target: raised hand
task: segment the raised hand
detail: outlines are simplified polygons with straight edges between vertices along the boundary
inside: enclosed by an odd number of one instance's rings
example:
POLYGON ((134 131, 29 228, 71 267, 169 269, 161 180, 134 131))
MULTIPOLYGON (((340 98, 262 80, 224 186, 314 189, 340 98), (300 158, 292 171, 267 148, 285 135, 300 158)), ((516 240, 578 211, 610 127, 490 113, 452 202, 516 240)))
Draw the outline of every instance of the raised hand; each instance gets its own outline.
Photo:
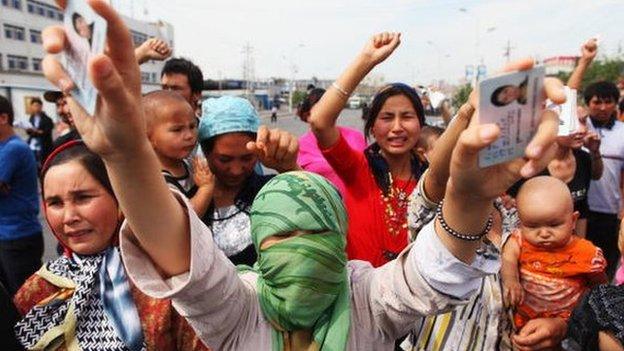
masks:
POLYGON ((591 61, 596 57, 598 49, 597 40, 596 38, 591 38, 581 46, 581 57, 582 59, 587 61, 591 61))
MULTIPOLYGON (((134 46, 128 29, 122 19, 104 0, 88 0, 87 3, 108 22, 107 42, 108 46, 107 53, 95 56, 88 61, 88 71, 90 79, 99 92, 97 107, 94 116, 89 116, 86 112, 70 95, 74 84, 54 55, 62 52, 69 45, 63 26, 55 26, 46 28, 43 33, 43 45, 47 54, 43 62, 44 75, 65 93, 76 127, 87 146, 104 158, 113 157, 142 146, 147 142, 145 138, 136 137, 145 135, 145 130, 141 97, 141 80, 139 68, 134 55, 134 46)), ((64 1, 56 1, 59 6, 64 7, 64 1)))
POLYGON ((391 55, 394 50, 399 46, 401 33, 394 33, 384 32, 374 35, 367 43, 360 54, 369 60, 370 60, 371 64, 376 65, 382 62, 391 55))
POLYGON ((601 142, 600 136, 595 132, 588 132, 583 139, 584 145, 590 152, 591 154, 595 154, 599 153, 601 142))
POLYGON ((277 129, 269 129, 265 126, 260 126, 257 135, 256 141, 248 142, 247 149, 256 153, 261 163, 265 166, 276 170, 280 173, 299 169, 296 161, 298 153, 298 141, 296 137, 290 133, 277 129))
MULTIPOLYGON (((478 153, 497 139, 500 133, 499 127, 494 124, 478 125, 478 114, 472 119, 469 128, 462 133, 453 154, 451 164, 451 180, 455 190, 468 196, 491 200, 498 196, 522 177, 526 178, 534 175, 543 169, 548 163, 556 150, 555 143, 558 127, 558 116, 550 110, 544 110, 535 136, 526 148, 525 157, 482 169, 477 165, 478 153)), ((545 78, 544 83, 544 95, 556 103, 566 102, 561 82, 553 78, 545 78)), ((533 64, 532 60, 521 60, 508 65, 503 71, 525 70, 532 68, 533 64)), ((469 100, 478 101, 476 92, 469 100)))
POLYGON ((150 38, 142 44, 137 48, 135 50, 135 54, 137 61, 141 64, 149 60, 156 60, 161 61, 166 59, 172 54, 172 50, 167 43, 163 40, 156 38, 150 38))

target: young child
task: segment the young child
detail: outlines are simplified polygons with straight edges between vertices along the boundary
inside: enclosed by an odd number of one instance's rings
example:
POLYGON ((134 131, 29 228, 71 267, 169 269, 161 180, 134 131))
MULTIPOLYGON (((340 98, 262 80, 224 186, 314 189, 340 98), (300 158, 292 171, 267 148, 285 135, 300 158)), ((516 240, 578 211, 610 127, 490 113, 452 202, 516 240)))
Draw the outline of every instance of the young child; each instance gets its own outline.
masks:
POLYGON ((506 299, 510 305, 515 306, 514 321, 516 328, 521 329, 530 319, 558 317, 567 319, 579 299, 588 288, 607 281, 605 273, 606 262, 601 250, 588 241, 573 234, 579 213, 574 211, 571 195, 567 187, 562 181, 550 176, 540 176, 531 179, 522 186, 516 199, 521 225, 503 248, 503 262, 501 270, 506 299))
POLYGON ((444 129, 439 127, 433 126, 424 126, 420 133, 418 142, 416 146, 416 152, 421 162, 426 162, 428 163, 431 158, 431 153, 434 147, 436 142, 441 135, 444 131, 444 129))
POLYGON ((214 176, 211 172, 205 159, 194 158, 192 172, 186 160, 196 146, 198 134, 197 127, 197 120, 191 106, 180 94, 169 91, 155 91, 145 95, 143 98, 148 138, 161 164, 162 172, 168 185, 181 192, 189 199, 196 213, 201 217, 205 214, 210 204, 213 195, 214 185, 214 176))

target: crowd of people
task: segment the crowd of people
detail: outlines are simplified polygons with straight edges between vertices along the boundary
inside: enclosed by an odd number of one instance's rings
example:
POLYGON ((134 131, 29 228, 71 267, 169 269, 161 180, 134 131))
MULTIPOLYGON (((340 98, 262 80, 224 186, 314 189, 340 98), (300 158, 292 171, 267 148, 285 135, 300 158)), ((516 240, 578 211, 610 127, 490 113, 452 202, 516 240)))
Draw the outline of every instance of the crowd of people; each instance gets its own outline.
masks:
MULTIPOLYGON (((119 15, 104 1, 88 2, 108 23, 107 52, 89 60, 89 76, 100 95, 94 116, 88 115, 70 95, 74 84, 57 60, 67 41, 63 27, 49 27, 43 34, 46 77, 60 90, 43 93, 43 99, 54 104, 62 126, 53 141, 54 122, 42 110, 42 99, 31 99, 27 141, 16 135, 11 101, 0 95, 0 294, 2 346, 11 350, 138 350, 624 350, 624 230, 620 230, 624 197, 624 126, 618 106, 624 87, 603 80, 581 87, 584 74, 599 50, 595 39, 582 43, 580 59, 566 86, 579 91, 578 128, 568 136, 558 136, 559 118, 555 111, 544 107, 536 132, 523 157, 485 168, 478 167, 478 153, 499 138, 499 126, 479 123, 477 90, 452 115, 446 105, 446 127, 427 126, 421 93, 406 83, 391 83, 380 88, 367 108, 363 132, 338 125, 337 119, 357 85, 400 46, 402 34, 384 32, 372 36, 330 87, 311 89, 296 113, 310 128, 302 137, 263 124, 250 101, 230 96, 202 100, 203 74, 189 59, 171 57, 169 45, 155 38, 134 49, 130 32, 119 15), (161 76, 162 89, 142 95, 139 65, 150 60, 166 60, 161 76), (58 242, 59 256, 42 264, 43 240, 39 209, 58 242)), ((544 81, 543 94, 557 105, 565 102, 564 83, 549 76, 544 81)), ((510 72, 532 69, 533 59, 513 61, 501 70, 510 72)))

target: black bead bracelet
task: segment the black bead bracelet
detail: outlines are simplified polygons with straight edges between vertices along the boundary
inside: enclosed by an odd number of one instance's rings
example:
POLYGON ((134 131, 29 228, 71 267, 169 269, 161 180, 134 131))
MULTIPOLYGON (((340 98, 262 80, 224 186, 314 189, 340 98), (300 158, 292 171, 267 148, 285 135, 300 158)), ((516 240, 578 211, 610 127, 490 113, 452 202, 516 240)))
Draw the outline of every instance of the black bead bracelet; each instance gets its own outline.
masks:
POLYGON ((491 230, 493 223, 493 217, 491 214, 488 219, 485 227, 483 231, 476 235, 464 234, 452 229, 444 219, 442 212, 442 208, 443 202, 441 201, 436 209, 436 214, 440 223, 441 227, 450 235, 456 238, 467 241, 476 241, 480 240, 491 230))

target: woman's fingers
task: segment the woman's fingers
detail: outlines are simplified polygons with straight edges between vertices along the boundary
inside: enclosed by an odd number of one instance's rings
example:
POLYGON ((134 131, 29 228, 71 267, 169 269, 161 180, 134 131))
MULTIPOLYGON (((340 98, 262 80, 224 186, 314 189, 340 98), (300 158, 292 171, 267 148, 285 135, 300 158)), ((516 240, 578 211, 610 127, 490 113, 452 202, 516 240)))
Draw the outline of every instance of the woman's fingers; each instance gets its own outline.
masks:
POLYGON ((532 58, 524 58, 506 64, 499 72, 499 73, 510 72, 528 70, 534 67, 534 59, 532 58))
POLYGON ((105 55, 98 55, 89 61, 89 74, 94 87, 98 90, 102 99, 107 105, 112 107, 117 106, 125 106, 131 102, 125 88, 124 81, 115 68, 110 58, 105 55))
POLYGON ((44 74, 47 80, 48 80, 62 91, 68 94, 75 86, 71 78, 67 73, 58 60, 54 56, 50 55, 46 55, 42 62, 42 66, 44 74))
POLYGON ((463 131, 460 136, 454 152, 456 154, 454 158, 462 168, 471 168, 477 164, 478 154, 480 150, 486 147, 496 140, 500 134, 500 130, 498 126, 494 124, 485 124, 481 125, 474 125, 463 131))
POLYGON ((48 53, 53 54, 57 54, 62 52, 67 46, 67 38, 63 27, 59 25, 44 28, 42 35, 42 43, 44 50, 48 53))
POLYGON ((561 104, 565 103, 566 99, 563 83, 559 79, 546 77, 544 80, 544 86, 543 86, 545 97, 557 104, 561 104))
POLYGON ((127 86, 131 88, 138 94, 140 94, 141 84, 138 64, 134 55, 134 45, 129 34, 129 30, 122 19, 112 7, 104 0, 88 0, 88 2, 95 12, 104 18, 107 22, 108 54, 113 62, 119 74, 123 76, 127 86))
POLYGON ((528 159, 528 161, 521 169, 521 175, 526 178, 534 175, 546 167, 554 155, 556 150, 556 140, 559 123, 558 115, 554 112, 549 110, 543 112, 541 120, 535 135, 527 147, 525 152, 528 159))

